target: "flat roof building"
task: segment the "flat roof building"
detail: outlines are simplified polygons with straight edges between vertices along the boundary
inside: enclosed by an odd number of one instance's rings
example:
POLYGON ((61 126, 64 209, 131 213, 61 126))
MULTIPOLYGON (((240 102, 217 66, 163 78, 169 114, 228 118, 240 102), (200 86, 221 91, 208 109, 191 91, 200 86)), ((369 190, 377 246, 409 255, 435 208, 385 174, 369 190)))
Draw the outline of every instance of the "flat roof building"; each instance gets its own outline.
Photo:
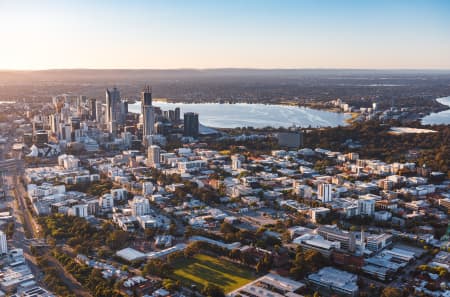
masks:
POLYGON ((320 291, 325 292, 329 294, 336 293, 340 295, 349 296, 358 296, 359 290, 357 283, 358 277, 357 275, 331 267, 325 267, 320 270, 316 273, 310 274, 307 279, 311 285, 320 291))
POLYGON ((305 286, 305 284, 301 282, 295 281, 291 279, 277 275, 277 274, 270 273, 257 279, 231 292, 226 296, 231 297, 239 296, 250 297, 302 297, 302 295, 294 293, 305 286))
POLYGON ((356 248, 356 241, 355 236, 353 233, 340 230, 337 226, 325 225, 321 226, 317 229, 317 233, 323 237, 325 239, 331 241, 336 241, 340 242, 341 248, 341 249, 345 249, 349 251, 354 252, 356 248))

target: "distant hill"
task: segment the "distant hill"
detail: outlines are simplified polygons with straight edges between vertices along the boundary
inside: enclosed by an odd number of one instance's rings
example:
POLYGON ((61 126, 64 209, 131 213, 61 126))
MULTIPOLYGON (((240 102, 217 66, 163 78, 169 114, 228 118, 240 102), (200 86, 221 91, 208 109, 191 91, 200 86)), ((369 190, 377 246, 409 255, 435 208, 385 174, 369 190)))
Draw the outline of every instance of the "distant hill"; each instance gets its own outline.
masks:
POLYGON ((249 77, 258 78, 297 79, 312 77, 334 77, 338 78, 349 77, 359 77, 364 76, 368 77, 393 76, 441 75, 450 75, 450 70, 376 70, 364 69, 360 70, 350 69, 238 69, 226 69, 175 69, 171 70, 135 69, 62 69, 31 71, 18 71, 0 70, 0 82, 7 83, 17 83, 45 81, 89 82, 108 81, 126 81, 173 80, 212 79, 249 77))

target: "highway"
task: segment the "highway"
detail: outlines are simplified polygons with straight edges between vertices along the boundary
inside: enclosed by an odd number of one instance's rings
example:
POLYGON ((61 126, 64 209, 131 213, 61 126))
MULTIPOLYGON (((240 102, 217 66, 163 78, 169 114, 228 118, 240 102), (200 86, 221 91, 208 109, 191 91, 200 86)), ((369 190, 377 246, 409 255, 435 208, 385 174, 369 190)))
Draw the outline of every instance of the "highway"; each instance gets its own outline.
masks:
POLYGON ((45 239, 41 238, 40 229, 38 224, 27 206, 26 199, 26 191, 23 184, 20 180, 24 173, 23 161, 19 159, 14 160, 7 160, 5 164, 9 165, 5 168, 6 178, 5 177, 6 185, 10 191, 12 198, 8 198, 7 204, 10 206, 15 224, 15 230, 12 239, 8 243, 15 248, 19 248, 23 250, 26 261, 35 277, 36 282, 41 286, 48 289, 43 279, 45 276, 37 264, 37 259, 30 253, 30 245, 37 245, 41 247, 41 253, 46 255, 49 264, 57 270, 60 278, 76 296, 89 297, 93 296, 70 274, 64 268, 50 253, 50 247, 45 243, 45 239))

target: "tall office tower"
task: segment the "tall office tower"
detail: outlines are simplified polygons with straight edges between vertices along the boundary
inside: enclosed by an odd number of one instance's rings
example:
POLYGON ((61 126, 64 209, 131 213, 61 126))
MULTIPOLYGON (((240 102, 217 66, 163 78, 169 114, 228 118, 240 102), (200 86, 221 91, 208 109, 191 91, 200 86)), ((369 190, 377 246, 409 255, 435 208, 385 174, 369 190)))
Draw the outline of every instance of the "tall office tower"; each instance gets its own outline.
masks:
POLYGON ((80 129, 81 125, 81 119, 78 117, 71 117, 70 120, 71 126, 72 124, 72 129, 75 130, 80 129))
POLYGON ((176 107, 175 110, 175 122, 178 123, 180 122, 180 118, 181 114, 180 114, 181 112, 179 107, 176 107))
POLYGON ((152 105, 152 95, 150 87, 147 85, 143 92, 141 92, 141 110, 143 118, 143 138, 144 138, 149 135, 153 135, 154 125, 154 111, 152 105))
MULTIPOLYGON (((1 142, 3 143, 0 143, 0 161, 3 161, 5 156, 5 143, 1 142)), ((4 183, 3 177, 2 174, 4 173, 0 173, 0 197, 5 193, 3 192, 1 192, 2 187, 1 185, 5 184, 4 183)))
POLYGON ((193 137, 193 138, 197 138, 199 134, 199 126, 198 113, 188 112, 184 114, 184 136, 193 137))
POLYGON ((175 111, 173 110, 169 110, 168 113, 168 117, 171 122, 174 122, 175 120, 175 111))
POLYGON ((102 123, 103 115, 103 104, 100 102, 96 102, 96 119, 94 119, 98 122, 96 123, 102 123))
POLYGON ((60 115, 59 113, 55 113, 50 115, 50 128, 52 132, 52 133, 59 134, 59 127, 60 119, 60 115))
POLYGON ((117 117, 117 121, 118 125, 123 125, 126 123, 126 119, 128 112, 128 100, 126 99, 122 99, 119 103, 119 113, 117 117))
POLYGON ((57 112, 60 113, 65 101, 65 97, 61 95, 57 96, 53 96, 52 98, 52 102, 57 112))
POLYGON ((69 104, 65 103, 64 102, 64 106, 61 109, 61 121, 64 122, 68 122, 71 115, 70 107, 69 104))
POLYGON ((119 90, 115 87, 110 91, 108 88, 106 91, 106 116, 105 120, 108 125, 111 125, 112 122, 116 122, 120 119, 121 107, 121 103, 120 94, 119 90))
POLYGON ((318 185, 318 198, 323 202, 330 202, 332 197, 332 184, 327 184, 323 183, 318 185))
POLYGON ((149 85, 147 85, 141 93, 141 112, 143 115, 144 111, 144 106, 152 106, 152 91, 149 85))
POLYGON ((0 231, 0 254, 2 254, 3 255, 8 253, 7 241, 6 234, 2 231, 0 231))
POLYGON ((156 145, 152 145, 148 148, 147 165, 150 167, 159 167, 160 163, 160 147, 156 145))
POLYGON ((112 134, 113 138, 114 137, 117 135, 118 126, 117 121, 114 120, 112 121, 108 124, 108 132, 112 134))
POLYGON ((60 130, 59 139, 67 142, 71 142, 72 140, 72 125, 70 124, 66 124, 60 123, 60 130))
POLYGON ((35 133, 35 140, 36 146, 41 148, 45 146, 48 142, 48 132, 44 130, 40 130, 35 133))
POLYGON ((87 96, 81 95, 77 97, 77 107, 81 107, 83 105, 87 102, 87 96))
POLYGON ((96 120, 97 118, 97 114, 96 99, 94 98, 90 98, 89 101, 89 106, 88 104, 89 112, 89 119, 92 120, 96 120))

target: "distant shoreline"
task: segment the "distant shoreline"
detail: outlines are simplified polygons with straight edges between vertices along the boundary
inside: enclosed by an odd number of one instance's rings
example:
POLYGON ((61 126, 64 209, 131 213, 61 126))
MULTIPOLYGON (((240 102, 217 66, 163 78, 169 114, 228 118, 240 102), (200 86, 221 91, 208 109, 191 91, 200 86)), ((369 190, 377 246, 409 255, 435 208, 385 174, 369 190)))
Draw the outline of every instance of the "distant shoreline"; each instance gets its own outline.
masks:
MULTIPOLYGON (((325 111, 336 113, 346 114, 350 114, 352 113, 342 111, 337 108, 326 107, 322 107, 315 105, 307 105, 309 104, 304 105, 300 103, 290 102, 267 103, 261 102, 234 102, 226 101, 228 102, 206 101, 201 102, 197 101, 190 101, 173 99, 161 98, 155 98, 152 102, 161 102, 171 104, 221 104, 225 105, 240 104, 256 105, 285 106, 303 108, 307 108, 316 110, 325 111)), ((135 104, 140 102, 136 100, 137 101, 131 101, 130 104, 135 104)))
MULTIPOLYGON (((442 106, 442 108, 438 110, 427 114, 420 118, 420 121, 421 125, 427 125, 425 126, 440 125, 435 123, 431 124, 425 124, 423 123, 424 119, 431 116, 441 114, 439 113, 447 112, 450 108, 450 95, 448 96, 436 98, 433 100, 442 106), (448 100, 449 102, 447 103, 445 103, 441 102, 446 100, 448 100)), ((444 125, 450 125, 450 123, 448 123, 444 125)))

